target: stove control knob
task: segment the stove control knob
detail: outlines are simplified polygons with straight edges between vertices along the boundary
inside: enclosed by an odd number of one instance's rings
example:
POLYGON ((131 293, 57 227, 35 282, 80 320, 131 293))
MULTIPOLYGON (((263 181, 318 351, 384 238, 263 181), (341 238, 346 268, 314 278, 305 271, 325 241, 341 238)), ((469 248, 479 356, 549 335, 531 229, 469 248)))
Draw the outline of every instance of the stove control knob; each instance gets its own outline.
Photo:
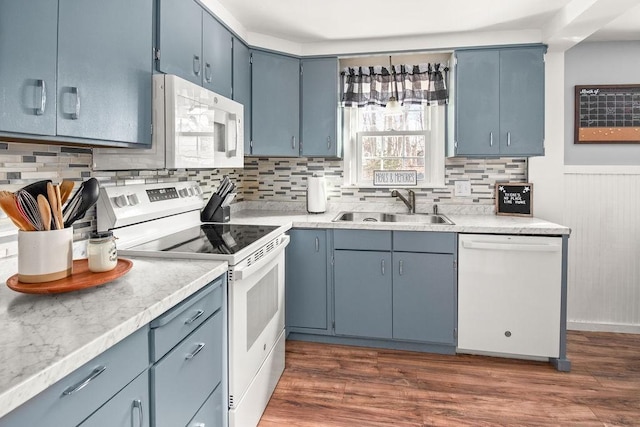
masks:
POLYGON ((186 197, 188 196, 187 191, 187 190, 183 188, 178 191, 179 196, 182 197, 186 197))
POLYGON ((140 203, 140 201, 138 197, 135 193, 132 193, 127 196, 128 201, 131 206, 134 206, 140 203))
POLYGON ((190 187, 186 189, 187 195, 190 197, 194 195, 193 189, 190 187))
POLYGON ((200 187, 198 186, 194 186, 192 188, 195 196, 196 195, 202 195, 202 191, 200 187))
POLYGON ((129 200, 126 195, 120 195, 113 198, 115 205, 119 207, 124 207, 129 205, 129 200))

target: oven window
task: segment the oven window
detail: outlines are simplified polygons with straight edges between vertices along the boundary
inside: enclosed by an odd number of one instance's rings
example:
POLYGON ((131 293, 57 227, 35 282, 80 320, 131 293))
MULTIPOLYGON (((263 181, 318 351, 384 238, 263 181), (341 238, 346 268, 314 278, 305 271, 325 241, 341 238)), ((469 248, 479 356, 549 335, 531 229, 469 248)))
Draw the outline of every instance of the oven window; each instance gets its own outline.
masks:
POLYGON ((247 338, 247 352, 251 348, 262 332, 277 312, 279 299, 278 290, 278 266, 276 265, 247 292, 246 320, 247 328, 246 334, 247 338))

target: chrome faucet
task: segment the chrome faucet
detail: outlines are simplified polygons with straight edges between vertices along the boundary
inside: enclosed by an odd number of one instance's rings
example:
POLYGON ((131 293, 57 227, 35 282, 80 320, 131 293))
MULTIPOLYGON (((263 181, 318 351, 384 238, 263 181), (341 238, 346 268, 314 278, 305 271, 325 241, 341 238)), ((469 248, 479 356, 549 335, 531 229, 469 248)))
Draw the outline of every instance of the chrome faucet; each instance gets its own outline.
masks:
POLYGON ((411 190, 408 190, 408 199, 401 195, 398 191, 399 190, 392 190, 391 195, 392 197, 396 197, 401 199, 406 206, 408 207, 410 215, 415 213, 416 204, 415 199, 415 192, 411 190))

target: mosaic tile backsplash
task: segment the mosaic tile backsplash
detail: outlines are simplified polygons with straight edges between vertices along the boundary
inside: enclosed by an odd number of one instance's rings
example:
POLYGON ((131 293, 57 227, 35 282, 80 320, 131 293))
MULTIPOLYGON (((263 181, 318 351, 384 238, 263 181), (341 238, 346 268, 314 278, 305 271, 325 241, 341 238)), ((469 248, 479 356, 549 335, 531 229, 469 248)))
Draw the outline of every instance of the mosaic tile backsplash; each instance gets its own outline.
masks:
MULTIPOLYGON (((0 142, 0 189, 14 191, 31 182, 49 178, 58 183, 62 179, 81 182, 92 176, 98 178, 102 185, 120 185, 191 180, 199 182, 207 199, 215 190, 225 174, 238 184, 239 190, 234 203, 245 202, 287 202, 296 209, 305 209, 307 178, 315 174, 326 177, 328 200, 329 204, 385 202, 393 201, 389 194, 389 189, 362 189, 343 187, 343 164, 342 160, 315 158, 245 158, 245 169, 195 170, 96 171, 92 171, 92 152, 90 148, 60 146, 56 145, 0 142)), ((459 158, 446 159, 445 188, 415 190, 418 206, 470 205, 486 207, 490 210, 494 203, 494 182, 525 182, 527 178, 527 160, 522 158, 481 159, 459 158), (463 179, 471 181, 472 197, 454 197, 454 181, 463 179)), ((86 239, 89 233, 95 230, 95 208, 88 212, 85 218, 74 225, 74 240, 86 239)))

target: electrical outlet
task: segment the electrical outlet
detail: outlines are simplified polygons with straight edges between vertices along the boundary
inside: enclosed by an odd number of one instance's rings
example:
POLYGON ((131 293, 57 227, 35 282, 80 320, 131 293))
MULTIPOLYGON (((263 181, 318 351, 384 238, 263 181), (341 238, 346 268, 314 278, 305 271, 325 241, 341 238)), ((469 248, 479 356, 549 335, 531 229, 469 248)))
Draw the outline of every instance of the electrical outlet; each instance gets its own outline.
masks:
POLYGON ((455 181, 455 187, 454 192, 456 197, 467 197, 471 196, 471 188, 470 181, 466 180, 464 181, 455 181))

